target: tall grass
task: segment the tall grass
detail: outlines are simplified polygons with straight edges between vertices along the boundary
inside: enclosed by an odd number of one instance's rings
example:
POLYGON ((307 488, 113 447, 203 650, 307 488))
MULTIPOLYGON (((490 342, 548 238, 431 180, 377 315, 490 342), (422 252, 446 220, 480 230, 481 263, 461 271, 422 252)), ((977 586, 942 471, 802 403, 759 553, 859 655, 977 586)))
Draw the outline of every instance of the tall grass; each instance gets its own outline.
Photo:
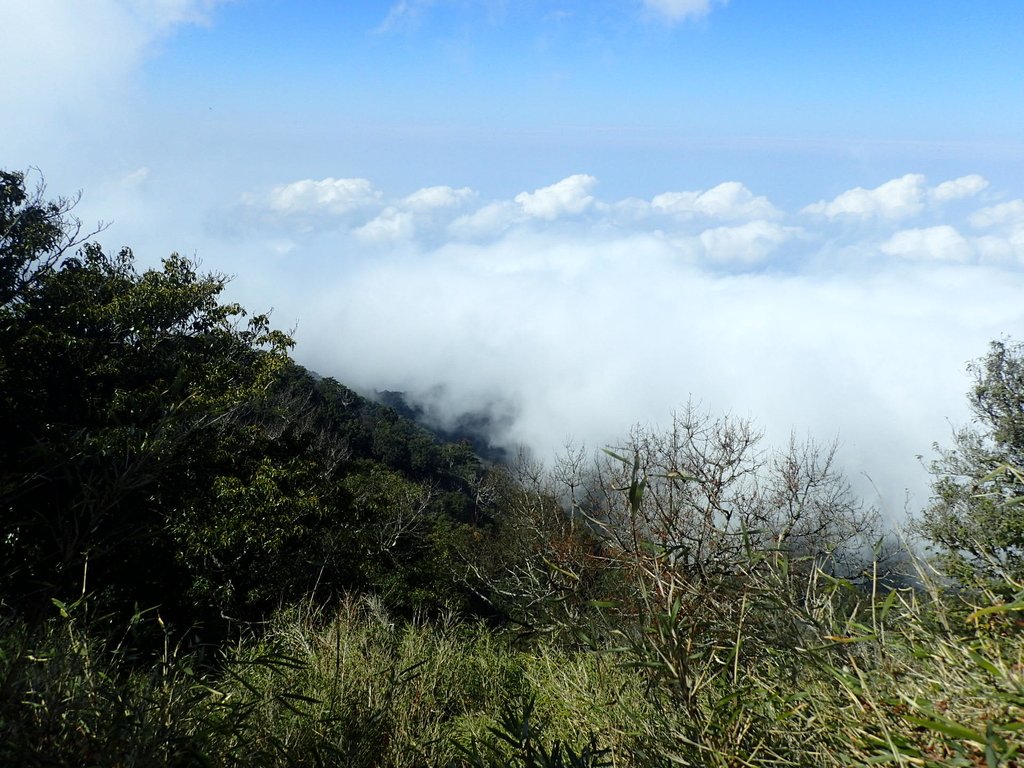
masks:
POLYGON ((206 765, 206 744, 211 737, 206 720, 208 693, 196 671, 200 655, 171 642, 156 614, 137 615, 115 634, 104 618, 89 617, 87 604, 58 605, 59 614, 41 626, 32 627, 12 619, 0 620, 0 765, 35 766, 76 765, 87 766, 206 765), (137 655, 130 640, 140 627, 162 633, 163 646, 143 660, 137 655))
POLYGON ((602 743, 621 751, 640 726, 625 727, 618 720, 624 700, 639 714, 647 707, 644 686, 604 655, 553 648, 526 650, 482 625, 456 622, 395 624, 373 598, 350 600, 330 615, 297 608, 282 613, 259 635, 238 642, 214 663, 168 644, 160 659, 133 662, 75 615, 58 616, 36 632, 9 623, 4 629, 0 668, 4 697, 0 711, 0 765, 281 765, 411 766, 472 764, 472 751, 482 744, 494 747, 503 764, 516 758, 516 748, 494 734, 513 712, 521 719, 527 710, 536 736, 532 746, 565 754, 586 752, 592 734, 601 734, 602 743))
MULTIPOLYGON (((266 741, 273 741, 294 764, 302 756, 323 752, 349 766, 403 766, 460 764, 466 760, 466 747, 482 742, 495 743, 494 730, 506 713, 531 707, 535 723, 543 723, 550 746, 558 742, 581 750, 591 734, 603 734, 609 746, 621 745, 631 732, 617 721, 616 703, 628 698, 639 713, 647 705, 642 681, 628 677, 612 660, 599 654, 548 648, 530 651, 516 648, 510 637, 498 635, 481 624, 450 623, 394 625, 374 599, 347 602, 333 617, 311 616, 294 612, 282 615, 260 643, 243 644, 231 654, 220 696, 249 698, 256 704, 258 729, 244 737, 262 752, 266 741), (288 665, 274 667, 258 662, 269 655, 290 659, 288 665)), ((511 744, 498 753, 513 760, 511 744)))
MULTIPOLYGON (((534 640, 529 645, 482 625, 452 621, 398 623, 372 598, 352 599, 330 612, 296 607, 280 613, 270 625, 212 658, 167 641, 154 658, 133 657, 127 643, 68 608, 37 630, 8 622, 0 639, 0 764, 128 766, 244 765, 449 766, 851 766, 1018 766, 1024 746, 1024 638, 1018 613, 1024 606, 1023 585, 1007 582, 994 591, 948 592, 922 570, 922 588, 890 591, 869 574, 860 585, 815 572, 802 576, 780 555, 765 553, 727 583, 700 586, 674 577, 668 568, 651 568, 639 611, 605 606, 607 632, 587 634, 608 639, 590 650, 534 640)), ((158 618, 151 614, 134 620, 159 632, 158 618)))
POLYGON ((815 571, 806 578, 796 578, 784 556, 761 553, 726 587, 707 589, 677 579, 669 568, 650 568, 643 596, 647 611, 632 630, 614 630, 623 642, 615 651, 624 665, 646 671, 656 715, 648 721, 641 748, 628 750, 633 763, 704 766, 807 765, 1017 766, 1024 750, 1024 638, 1018 613, 1024 606, 1021 585, 1004 584, 996 591, 946 592, 927 579, 921 589, 890 590, 872 573, 861 586, 815 571), (1017 597, 1007 604, 996 597, 1013 586, 1017 597))

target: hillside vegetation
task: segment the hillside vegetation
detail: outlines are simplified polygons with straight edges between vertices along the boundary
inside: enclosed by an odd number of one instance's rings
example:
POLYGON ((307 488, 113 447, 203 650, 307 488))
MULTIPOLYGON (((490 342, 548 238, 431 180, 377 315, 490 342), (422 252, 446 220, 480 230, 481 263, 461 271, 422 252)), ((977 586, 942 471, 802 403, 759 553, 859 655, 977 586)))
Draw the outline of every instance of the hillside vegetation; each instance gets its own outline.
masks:
POLYGON ((1024 345, 1001 339, 972 367, 974 420, 936 455, 933 502, 911 521, 921 546, 908 550, 850 490, 831 445, 807 441, 767 447, 754 423, 685 406, 665 430, 638 429, 594 456, 571 449, 551 467, 522 456, 501 463, 479 458, 468 441, 448 443, 391 409, 304 369, 289 357, 293 341, 263 316, 222 300, 225 280, 176 255, 140 273, 129 249, 109 254, 83 234, 70 201, 28 189, 23 173, 0 171, 0 765, 164 766, 697 766, 1017 766, 1024 744, 1024 345))

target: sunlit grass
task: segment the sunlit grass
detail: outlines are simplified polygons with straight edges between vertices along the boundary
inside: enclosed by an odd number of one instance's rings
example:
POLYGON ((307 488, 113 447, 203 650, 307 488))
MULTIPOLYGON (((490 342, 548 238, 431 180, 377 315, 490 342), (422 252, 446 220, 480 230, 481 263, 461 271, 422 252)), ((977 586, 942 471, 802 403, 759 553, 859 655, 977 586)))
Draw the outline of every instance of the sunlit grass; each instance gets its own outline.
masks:
POLYGON ((761 561, 733 595, 676 591, 688 598, 678 605, 657 606, 630 627, 622 616, 609 644, 589 649, 540 641, 520 642, 513 634, 462 621, 396 622, 373 598, 352 599, 330 612, 294 607, 214 660, 167 645, 157 658, 135 659, 71 612, 34 633, 10 623, 4 629, 0 674, 4 694, 0 716, 0 762, 22 765, 342 765, 353 766, 536 765, 693 766, 1016 765, 1024 742, 1024 639, 1015 605, 981 592, 949 594, 934 586, 890 592, 817 576, 794 598, 781 587, 779 568, 761 561))

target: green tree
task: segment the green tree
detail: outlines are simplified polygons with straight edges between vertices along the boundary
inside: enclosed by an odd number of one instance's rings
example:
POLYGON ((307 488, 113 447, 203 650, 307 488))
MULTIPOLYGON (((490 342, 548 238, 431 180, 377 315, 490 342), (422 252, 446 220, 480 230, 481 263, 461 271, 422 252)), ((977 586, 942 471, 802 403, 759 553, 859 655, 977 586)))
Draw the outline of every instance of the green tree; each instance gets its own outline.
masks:
POLYGON ((271 328, 267 315, 249 316, 241 306, 222 301, 225 277, 199 273, 192 261, 173 254, 158 268, 138 273, 130 249, 111 254, 95 243, 81 245, 72 201, 47 202, 26 193, 22 174, 0 174, 0 591, 8 607, 48 607, 50 597, 66 600, 87 591, 111 610, 160 605, 163 617, 185 623, 261 618, 281 604, 316 593, 318 601, 352 590, 381 592, 409 609, 459 603, 448 552, 461 520, 476 519, 481 504, 472 497, 480 462, 458 446, 441 447, 428 432, 335 383, 304 371, 287 357, 291 338, 271 328))
POLYGON ((159 268, 137 273, 129 249, 109 255, 96 243, 77 248, 79 227, 67 200, 48 204, 26 193, 22 173, 0 174, 0 420, 0 580, 9 601, 66 596, 79 589, 125 593, 124 600, 157 598, 175 589, 178 549, 168 535, 183 497, 210 486, 205 462, 225 431, 243 428, 246 413, 265 392, 286 362, 289 337, 271 329, 265 314, 246 319, 243 308, 219 301, 226 279, 216 275, 200 275, 190 261, 174 254, 159 268))
POLYGON ((940 563, 950 575, 964 581, 1008 577, 1024 579, 1024 505, 1007 503, 1024 494, 1019 468, 1024 467, 1024 344, 1007 340, 991 342, 988 354, 968 366, 974 382, 968 397, 974 418, 970 424, 955 431, 952 448, 934 447, 940 456, 932 463, 933 499, 917 522, 917 529, 931 542, 940 563))
POLYGON ((45 187, 41 182, 33 192, 27 191, 25 173, 0 170, 0 307, 5 307, 11 302, 24 297, 37 281, 54 267, 65 252, 70 251, 100 229, 83 236, 81 222, 70 213, 77 202, 77 198, 58 198, 52 201, 44 200, 45 187))

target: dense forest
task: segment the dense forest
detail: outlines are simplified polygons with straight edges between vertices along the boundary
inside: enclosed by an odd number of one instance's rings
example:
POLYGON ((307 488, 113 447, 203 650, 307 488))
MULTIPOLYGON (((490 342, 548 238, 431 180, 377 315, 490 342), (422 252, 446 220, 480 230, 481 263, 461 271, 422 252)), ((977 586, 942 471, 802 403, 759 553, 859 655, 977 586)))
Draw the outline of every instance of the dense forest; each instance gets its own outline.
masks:
POLYGON ((342 765, 347 766, 668 766, 1019 765, 1024 741, 1024 343, 996 339, 971 367, 973 420, 934 453, 932 499, 898 535, 853 494, 839 466, 836 445, 796 440, 769 447, 755 423, 686 405, 663 431, 640 427, 594 455, 570 448, 552 466, 491 450, 468 435, 432 432, 414 420, 418 412, 394 392, 370 399, 293 361, 293 339, 261 315, 222 299, 227 280, 176 254, 140 273, 130 249, 107 253, 74 216, 74 199, 50 198, 18 171, 0 171, 0 764, 26 766, 342 765))

